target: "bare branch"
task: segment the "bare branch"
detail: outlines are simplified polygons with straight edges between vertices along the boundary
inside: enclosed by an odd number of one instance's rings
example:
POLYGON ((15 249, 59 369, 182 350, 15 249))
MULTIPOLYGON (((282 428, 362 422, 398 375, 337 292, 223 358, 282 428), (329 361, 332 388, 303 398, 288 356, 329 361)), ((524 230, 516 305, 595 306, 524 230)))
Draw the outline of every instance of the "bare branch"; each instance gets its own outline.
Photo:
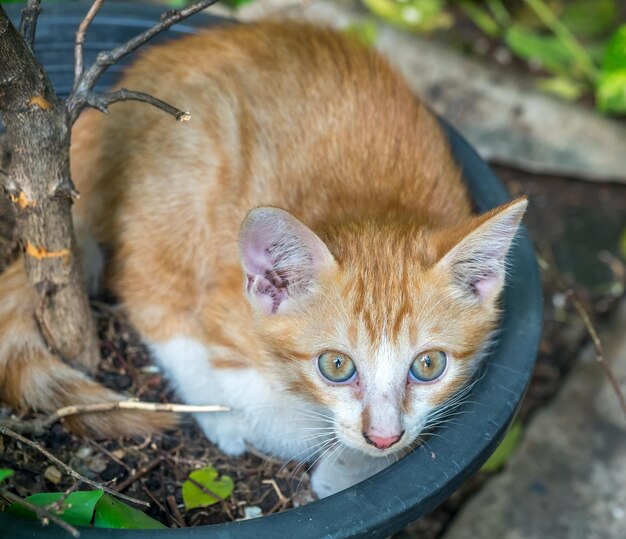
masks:
POLYGON ((19 28, 19 32, 23 37, 32 50, 34 50, 34 43, 36 30, 36 26, 39 15, 41 12, 40 4, 42 0, 28 0, 26 7, 22 11, 22 15, 19 28))
POLYGON ((104 491, 116 497, 135 504, 149 507, 148 503, 143 501, 120 493, 100 483, 94 481, 82 475, 60 460, 47 450, 42 447, 41 445, 26 438, 6 427, 0 425, 0 434, 8 436, 38 451, 64 471, 68 475, 93 487, 104 491))
POLYGON ((83 483, 80 481, 75 481, 63 494, 59 499, 52 503, 46 506, 46 509, 52 512, 62 511, 63 505, 71 494, 77 490, 83 483))
POLYGON ((135 482, 152 471, 155 468, 161 464, 165 459, 165 455, 159 455, 158 457, 147 464, 138 470, 116 486, 116 490, 119 492, 123 492, 125 490, 135 482))
POLYGON ((126 410, 153 412, 178 413, 212 413, 229 411, 229 408, 217 405, 188 405, 168 403, 157 403, 143 402, 132 400, 126 401, 116 401, 104 403, 68 406, 60 409, 46 418, 42 424, 43 428, 47 427, 64 418, 75 415, 98 413, 126 410))
POLYGON ((611 365, 607 362, 601 340, 595 327, 592 322, 590 317, 574 290, 566 286, 562 279, 543 257, 536 255, 540 266, 550 277, 557 287, 572 304, 580 317, 592 341, 596 354, 596 360, 604 370, 615 393, 626 418, 626 397, 623 392, 611 365))
POLYGON ((80 538, 80 533, 76 528, 64 521, 46 508, 35 505, 12 493, 6 489, 1 489, 0 494, 5 498, 11 502, 20 505, 34 513, 45 527, 50 521, 57 525, 76 538, 80 538))
POLYGON ((73 88, 76 88, 82 75, 84 70, 83 63, 84 58, 83 53, 84 53, 83 46, 87 29, 103 4, 104 0, 95 0, 89 10, 86 16, 80 24, 76 33, 75 42, 75 53, 74 76, 74 83, 73 88))
POLYGON ((184 9, 170 11, 163 14, 160 21, 152 27, 123 44, 108 51, 101 51, 97 56, 96 60, 80 77, 67 101, 67 109, 69 113, 71 124, 75 121, 83 107, 90 105, 87 101, 88 94, 92 91, 100 77, 109 67, 160 33, 168 29, 175 24, 215 4, 219 0, 201 0, 184 9))
POLYGON ((183 122, 188 121, 191 117, 190 112, 181 110, 163 101, 148 94, 141 92, 132 91, 122 88, 113 92, 101 94, 94 92, 88 92, 85 97, 87 105, 97 109, 108 115, 108 107, 112 104, 118 102, 131 100, 138 101, 150 104, 158 108, 175 117, 176 121, 183 122))

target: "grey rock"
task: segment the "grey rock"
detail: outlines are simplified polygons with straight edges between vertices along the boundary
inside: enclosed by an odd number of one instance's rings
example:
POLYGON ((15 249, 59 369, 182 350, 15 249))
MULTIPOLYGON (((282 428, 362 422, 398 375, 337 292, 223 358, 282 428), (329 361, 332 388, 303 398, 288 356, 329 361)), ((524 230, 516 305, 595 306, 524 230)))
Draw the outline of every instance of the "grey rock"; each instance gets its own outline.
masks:
MULTIPOLYGON (((501 474, 489 482, 485 488, 463 508, 444 536, 444 539, 623 539, 626 535, 626 419, 607 377, 595 360, 595 353, 587 351, 553 403, 538 414, 525 431, 524 440, 501 474)), ((604 334, 607 361, 611 362, 622 390, 626 392, 626 300, 622 300, 620 309, 611 326, 604 334)))

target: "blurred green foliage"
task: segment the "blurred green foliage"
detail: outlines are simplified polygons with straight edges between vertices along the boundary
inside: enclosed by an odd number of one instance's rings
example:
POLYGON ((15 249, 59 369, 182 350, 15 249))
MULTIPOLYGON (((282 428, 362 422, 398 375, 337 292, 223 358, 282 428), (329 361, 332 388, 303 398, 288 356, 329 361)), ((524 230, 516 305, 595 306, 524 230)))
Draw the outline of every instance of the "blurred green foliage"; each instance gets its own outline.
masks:
MULTIPOLYGON (((537 88, 568 100, 575 100, 585 96, 595 98, 596 107, 602 112, 611 115, 626 115, 626 21, 620 22, 619 0, 359 0, 372 15, 371 19, 349 26, 345 31, 355 36, 368 46, 374 45, 377 38, 376 22, 380 20, 407 31, 425 33, 447 30, 469 19, 489 40, 501 43, 516 57, 527 62, 533 69, 540 68, 544 73, 536 76, 537 88)), ((234 9, 258 0, 222 0, 234 9)), ((188 4, 192 0, 167 0, 171 7, 178 8, 188 4)))
POLYGON ((523 430, 521 423, 516 420, 511 426, 504 438, 492 455, 482 467, 480 471, 489 472, 496 472, 503 468, 508 460, 513 455, 519 444, 522 438, 523 430))

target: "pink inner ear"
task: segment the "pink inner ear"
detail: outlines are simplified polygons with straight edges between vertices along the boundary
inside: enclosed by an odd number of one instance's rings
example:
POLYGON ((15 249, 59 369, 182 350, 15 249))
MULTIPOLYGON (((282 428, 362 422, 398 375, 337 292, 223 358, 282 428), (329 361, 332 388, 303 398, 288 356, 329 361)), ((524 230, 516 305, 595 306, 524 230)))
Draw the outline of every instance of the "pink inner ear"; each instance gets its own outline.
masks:
POLYGON ((485 277, 474 284, 474 288, 478 296, 483 299, 488 297, 498 290, 501 285, 501 279, 494 276, 485 277))
POLYGON ((287 212, 276 208, 257 208, 249 213, 243 223, 239 241, 242 264, 247 277, 246 290, 251 301, 267 314, 277 313, 280 307, 289 304, 290 300, 309 291, 321 265, 332 261, 332 257, 323 242, 301 222, 287 212))
POLYGON ((276 314, 280 305, 287 297, 287 290, 286 286, 278 287, 264 276, 247 274, 247 292, 252 296, 256 297, 263 311, 267 314, 276 314))

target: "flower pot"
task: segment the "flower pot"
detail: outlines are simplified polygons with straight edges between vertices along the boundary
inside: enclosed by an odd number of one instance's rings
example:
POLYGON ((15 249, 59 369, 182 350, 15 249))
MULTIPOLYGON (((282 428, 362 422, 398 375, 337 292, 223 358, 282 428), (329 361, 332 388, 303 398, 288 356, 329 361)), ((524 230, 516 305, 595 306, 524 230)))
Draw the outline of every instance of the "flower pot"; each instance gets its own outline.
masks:
MULTIPOLYGON (((498 445, 515 413, 530 378, 539 342, 542 316, 541 284, 531 241, 523 227, 510 254, 510 269, 503 297, 504 309, 497 341, 485 363, 482 375, 473 388, 469 399, 462 407, 462 419, 439 427, 439 435, 403 459, 371 478, 351 488, 323 500, 267 517, 200 528, 137 531, 81 529, 81 537, 85 539, 104 537, 112 539, 173 539, 209 537, 250 539, 287 537, 308 538, 385 537, 433 509, 459 487, 469 475, 476 471, 498 445)), ((71 87, 73 74, 73 38, 76 30, 89 4, 45 2, 37 28, 36 53, 46 68, 58 93, 67 94, 71 87)), ((152 25, 163 11, 161 7, 124 3, 107 2, 88 30, 86 49, 86 65, 93 59, 97 51, 114 46, 152 25)), ((444 122, 455 158, 460 164, 476 208, 482 212, 507 201, 509 197, 504 187, 481 159, 460 135, 444 122)), ((65 531, 53 525, 43 527, 39 522, 22 520, 0 512, 0 535, 14 539, 36 537, 41 539, 66 537, 65 531)), ((213 17, 199 15, 156 37, 155 42, 194 32, 200 26, 226 23, 213 17)), ((123 65, 117 65, 110 69, 102 81, 103 86, 110 84, 123 65)), ((10 5, 14 20, 19 17, 19 8, 10 5)))

